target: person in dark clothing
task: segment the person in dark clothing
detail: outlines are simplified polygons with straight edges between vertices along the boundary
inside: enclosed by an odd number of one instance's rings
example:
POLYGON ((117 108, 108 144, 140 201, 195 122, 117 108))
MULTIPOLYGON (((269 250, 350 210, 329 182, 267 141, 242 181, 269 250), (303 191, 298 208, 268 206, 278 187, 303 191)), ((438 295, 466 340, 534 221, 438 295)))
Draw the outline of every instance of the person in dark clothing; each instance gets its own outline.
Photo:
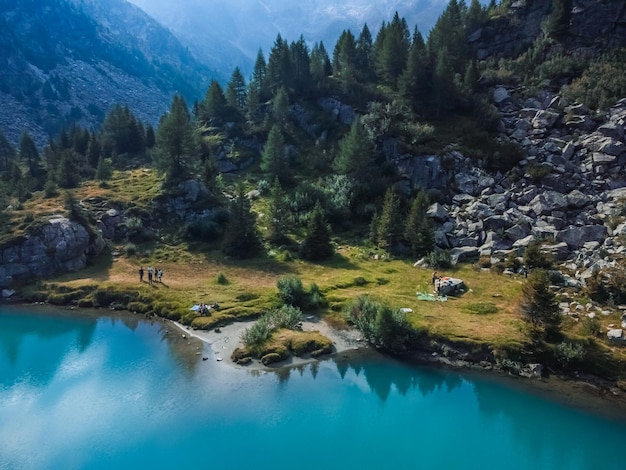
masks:
POLYGON ((143 281, 144 272, 143 267, 140 267, 138 271, 140 282, 144 282, 143 281))

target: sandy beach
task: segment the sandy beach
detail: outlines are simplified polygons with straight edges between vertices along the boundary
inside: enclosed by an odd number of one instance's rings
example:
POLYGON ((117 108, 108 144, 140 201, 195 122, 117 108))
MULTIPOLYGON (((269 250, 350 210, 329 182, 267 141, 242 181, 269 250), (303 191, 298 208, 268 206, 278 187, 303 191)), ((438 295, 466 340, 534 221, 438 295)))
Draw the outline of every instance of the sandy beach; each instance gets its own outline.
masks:
MULTIPOLYGON (((231 360, 231 355, 237 347, 242 346, 241 337, 242 333, 254 323, 254 321, 234 322, 215 330, 200 330, 189 328, 179 323, 174 322, 186 335, 200 339, 209 345, 213 356, 207 358, 238 367, 272 369, 286 366, 303 364, 319 360, 310 356, 304 357, 291 357, 284 361, 265 366, 258 360, 254 360, 247 365, 243 366, 238 365, 231 360)), ((302 331, 317 331, 331 340, 334 348, 333 354, 354 350, 369 348, 367 342, 363 340, 360 331, 353 329, 337 329, 332 327, 324 321, 309 315, 302 323, 302 331)))

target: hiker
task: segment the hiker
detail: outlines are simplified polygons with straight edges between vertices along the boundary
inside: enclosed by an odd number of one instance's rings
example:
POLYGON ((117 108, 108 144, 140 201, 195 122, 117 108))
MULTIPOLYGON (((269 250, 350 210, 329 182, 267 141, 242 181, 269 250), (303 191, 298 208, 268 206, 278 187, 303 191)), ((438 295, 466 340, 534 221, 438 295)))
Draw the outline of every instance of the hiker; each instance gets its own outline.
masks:
POLYGON ((144 271, 142 266, 141 265, 138 271, 140 282, 143 282, 144 271))
POLYGON ((437 280, 439 277, 437 272, 435 270, 432 274, 432 279, 431 281, 433 285, 435 285, 437 280))
POLYGON ((163 270, 162 269, 158 269, 157 272, 157 278, 159 283, 162 283, 163 270))
POLYGON ((152 266, 149 266, 148 269, 148 284, 151 285, 152 285, 153 275, 153 270, 152 266))

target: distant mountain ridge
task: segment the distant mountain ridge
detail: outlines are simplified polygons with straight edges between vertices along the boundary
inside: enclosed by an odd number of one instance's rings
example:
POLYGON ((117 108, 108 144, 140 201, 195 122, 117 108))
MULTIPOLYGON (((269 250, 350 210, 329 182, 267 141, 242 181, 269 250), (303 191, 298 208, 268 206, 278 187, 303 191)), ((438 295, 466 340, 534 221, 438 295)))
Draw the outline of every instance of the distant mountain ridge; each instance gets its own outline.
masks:
POLYGON ((0 0, 0 99, 4 105, 0 109, 0 127, 11 141, 16 142, 21 132, 27 128, 41 144, 67 124, 74 122, 87 127, 97 126, 110 107, 116 103, 127 104, 143 121, 155 123, 167 107, 173 93, 182 93, 188 100, 202 96, 208 82, 216 73, 200 63, 169 31, 138 8, 123 0, 0 0))

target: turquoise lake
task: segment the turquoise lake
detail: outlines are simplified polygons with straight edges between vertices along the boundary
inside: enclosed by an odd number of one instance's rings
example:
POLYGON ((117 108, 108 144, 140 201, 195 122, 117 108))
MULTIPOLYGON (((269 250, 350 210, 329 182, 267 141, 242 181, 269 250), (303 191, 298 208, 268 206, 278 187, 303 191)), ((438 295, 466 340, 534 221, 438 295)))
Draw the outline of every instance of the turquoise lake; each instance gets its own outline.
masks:
POLYGON ((401 363, 372 352, 366 357, 337 356, 317 363, 275 372, 256 372, 215 361, 208 346, 198 340, 182 338, 182 332, 168 323, 129 315, 99 316, 87 313, 0 306, 0 469, 116 469, 125 468, 176 469, 181 468, 242 469, 625 469, 626 422, 565 405, 519 388, 516 381, 401 363))

